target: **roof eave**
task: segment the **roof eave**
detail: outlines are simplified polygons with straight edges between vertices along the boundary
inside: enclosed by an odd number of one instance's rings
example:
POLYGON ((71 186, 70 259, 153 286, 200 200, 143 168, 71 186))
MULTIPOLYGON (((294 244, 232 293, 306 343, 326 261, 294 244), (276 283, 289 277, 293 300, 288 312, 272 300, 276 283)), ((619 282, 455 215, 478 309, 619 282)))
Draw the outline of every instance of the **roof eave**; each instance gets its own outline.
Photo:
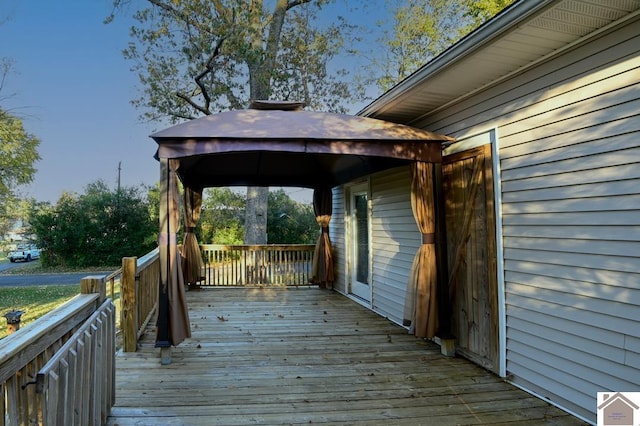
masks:
POLYGON ((376 99, 356 114, 358 116, 375 116, 382 108, 387 107, 410 92, 417 83, 443 71, 456 62, 477 51, 502 34, 516 27, 523 21, 542 10, 555 0, 518 0, 471 33, 461 39, 439 55, 376 99))

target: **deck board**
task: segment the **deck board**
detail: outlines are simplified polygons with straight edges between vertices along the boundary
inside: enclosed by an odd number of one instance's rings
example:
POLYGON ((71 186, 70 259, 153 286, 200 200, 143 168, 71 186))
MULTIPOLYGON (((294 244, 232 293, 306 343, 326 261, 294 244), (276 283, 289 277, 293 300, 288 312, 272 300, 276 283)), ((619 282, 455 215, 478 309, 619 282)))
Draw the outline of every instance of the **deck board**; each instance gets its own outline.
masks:
POLYGON ((314 288, 212 288, 187 293, 193 336, 172 350, 172 365, 161 367, 152 330, 142 338, 138 352, 117 355, 116 399, 108 425, 201 425, 306 424, 395 425, 518 424, 579 425, 584 423, 558 409, 502 381, 499 377, 464 359, 443 357, 437 345, 409 335, 405 330, 339 294, 314 288))

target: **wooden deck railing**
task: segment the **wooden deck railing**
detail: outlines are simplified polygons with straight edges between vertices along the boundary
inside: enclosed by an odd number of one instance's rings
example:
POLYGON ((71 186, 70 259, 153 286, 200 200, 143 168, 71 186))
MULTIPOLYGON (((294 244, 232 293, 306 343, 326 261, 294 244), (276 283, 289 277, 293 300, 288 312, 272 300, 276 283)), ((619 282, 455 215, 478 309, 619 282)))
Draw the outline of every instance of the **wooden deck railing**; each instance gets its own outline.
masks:
MULTIPOLYGON (((136 351, 138 340, 157 309, 159 273, 159 254, 157 249, 141 258, 123 258, 122 269, 108 276, 88 277, 81 281, 81 294, 45 315, 32 324, 1 340, 0 347, 0 425, 47 424, 99 424, 106 419, 114 400, 115 308, 111 300, 106 298, 108 277, 110 295, 114 296, 114 285, 120 277, 121 314, 120 319, 124 351, 136 351)), ((312 273, 313 245, 202 245, 202 252, 205 259, 205 285, 278 285, 309 285, 312 273)))
POLYGON ((37 424, 43 425, 72 424, 99 424, 105 420, 114 401, 114 381, 115 373, 113 359, 115 348, 115 317, 113 304, 106 298, 105 277, 86 277, 81 282, 81 294, 43 316, 32 324, 0 340, 0 424, 18 425, 37 424), (100 369, 101 374, 86 374, 100 369))
POLYGON ((101 306, 72 336, 38 372, 36 380, 36 392, 41 395, 40 406, 42 413, 42 425, 103 425, 115 401, 115 307, 109 298, 101 306))
POLYGON ((200 285, 207 286, 269 285, 284 286, 291 286, 308 285, 312 276, 312 262, 315 245, 220 245, 208 244, 200 246, 205 263, 204 280, 200 285))
POLYGON ((139 259, 132 257, 123 258, 122 265, 120 326, 122 333, 124 352, 135 352, 137 348, 137 342, 143 333, 148 323, 153 317, 157 309, 158 300, 159 266, 159 250, 155 249, 139 259))

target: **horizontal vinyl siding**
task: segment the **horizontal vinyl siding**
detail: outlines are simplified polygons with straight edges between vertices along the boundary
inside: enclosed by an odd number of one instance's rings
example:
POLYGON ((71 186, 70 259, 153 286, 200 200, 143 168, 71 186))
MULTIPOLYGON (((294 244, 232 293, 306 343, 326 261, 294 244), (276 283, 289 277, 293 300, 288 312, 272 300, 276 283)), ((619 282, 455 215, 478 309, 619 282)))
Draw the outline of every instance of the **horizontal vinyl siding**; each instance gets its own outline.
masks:
MULTIPOLYGON (((631 81, 622 82, 618 87, 625 87, 633 83, 633 71, 639 68, 637 53, 640 37, 636 28, 637 21, 617 31, 606 35, 595 42, 566 53, 561 59, 562 65, 555 61, 550 61, 539 66, 536 70, 516 75, 506 83, 436 113, 425 117, 418 123, 413 123, 437 132, 446 134, 475 133, 473 129, 491 127, 499 121, 501 127, 547 111, 541 101, 555 98, 562 103, 558 97, 572 91, 578 94, 586 87, 606 81, 610 82, 618 79, 619 75, 631 76, 631 81)), ((515 144, 503 144, 500 134, 502 148, 515 144)), ((552 142, 561 146, 562 141, 552 142)), ((615 120, 616 116, 608 119, 615 120)))
POLYGON ((345 207, 344 192, 344 186, 333 188, 333 205, 332 216, 330 224, 330 237, 332 244, 332 251, 334 258, 335 278, 334 289, 344 294, 347 294, 346 277, 345 275, 347 270, 346 247, 345 207))
POLYGON ((373 268, 372 272, 373 294, 372 306, 373 310, 397 323, 402 325, 405 297, 409 273, 416 252, 420 244, 420 234, 412 214, 410 199, 410 176, 408 167, 401 167, 373 175, 371 179, 372 227, 372 236, 373 268))
POLYGON ((640 391, 640 22, 635 21, 474 96, 424 118, 419 126, 437 132, 462 137, 497 128, 500 157, 506 313, 506 340, 507 374, 510 380, 593 422, 596 418, 596 391, 640 391))

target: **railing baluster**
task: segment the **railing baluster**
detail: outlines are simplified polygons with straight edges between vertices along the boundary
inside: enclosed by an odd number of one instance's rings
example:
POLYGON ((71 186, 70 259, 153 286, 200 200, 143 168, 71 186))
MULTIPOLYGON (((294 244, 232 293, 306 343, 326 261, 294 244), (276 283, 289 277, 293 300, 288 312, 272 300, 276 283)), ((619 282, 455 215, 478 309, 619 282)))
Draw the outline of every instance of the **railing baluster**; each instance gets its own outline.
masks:
POLYGON ((206 244, 201 246, 201 250, 205 259, 205 279, 201 286, 267 285, 280 286, 289 286, 309 285, 311 274, 314 245, 212 245, 206 244))

